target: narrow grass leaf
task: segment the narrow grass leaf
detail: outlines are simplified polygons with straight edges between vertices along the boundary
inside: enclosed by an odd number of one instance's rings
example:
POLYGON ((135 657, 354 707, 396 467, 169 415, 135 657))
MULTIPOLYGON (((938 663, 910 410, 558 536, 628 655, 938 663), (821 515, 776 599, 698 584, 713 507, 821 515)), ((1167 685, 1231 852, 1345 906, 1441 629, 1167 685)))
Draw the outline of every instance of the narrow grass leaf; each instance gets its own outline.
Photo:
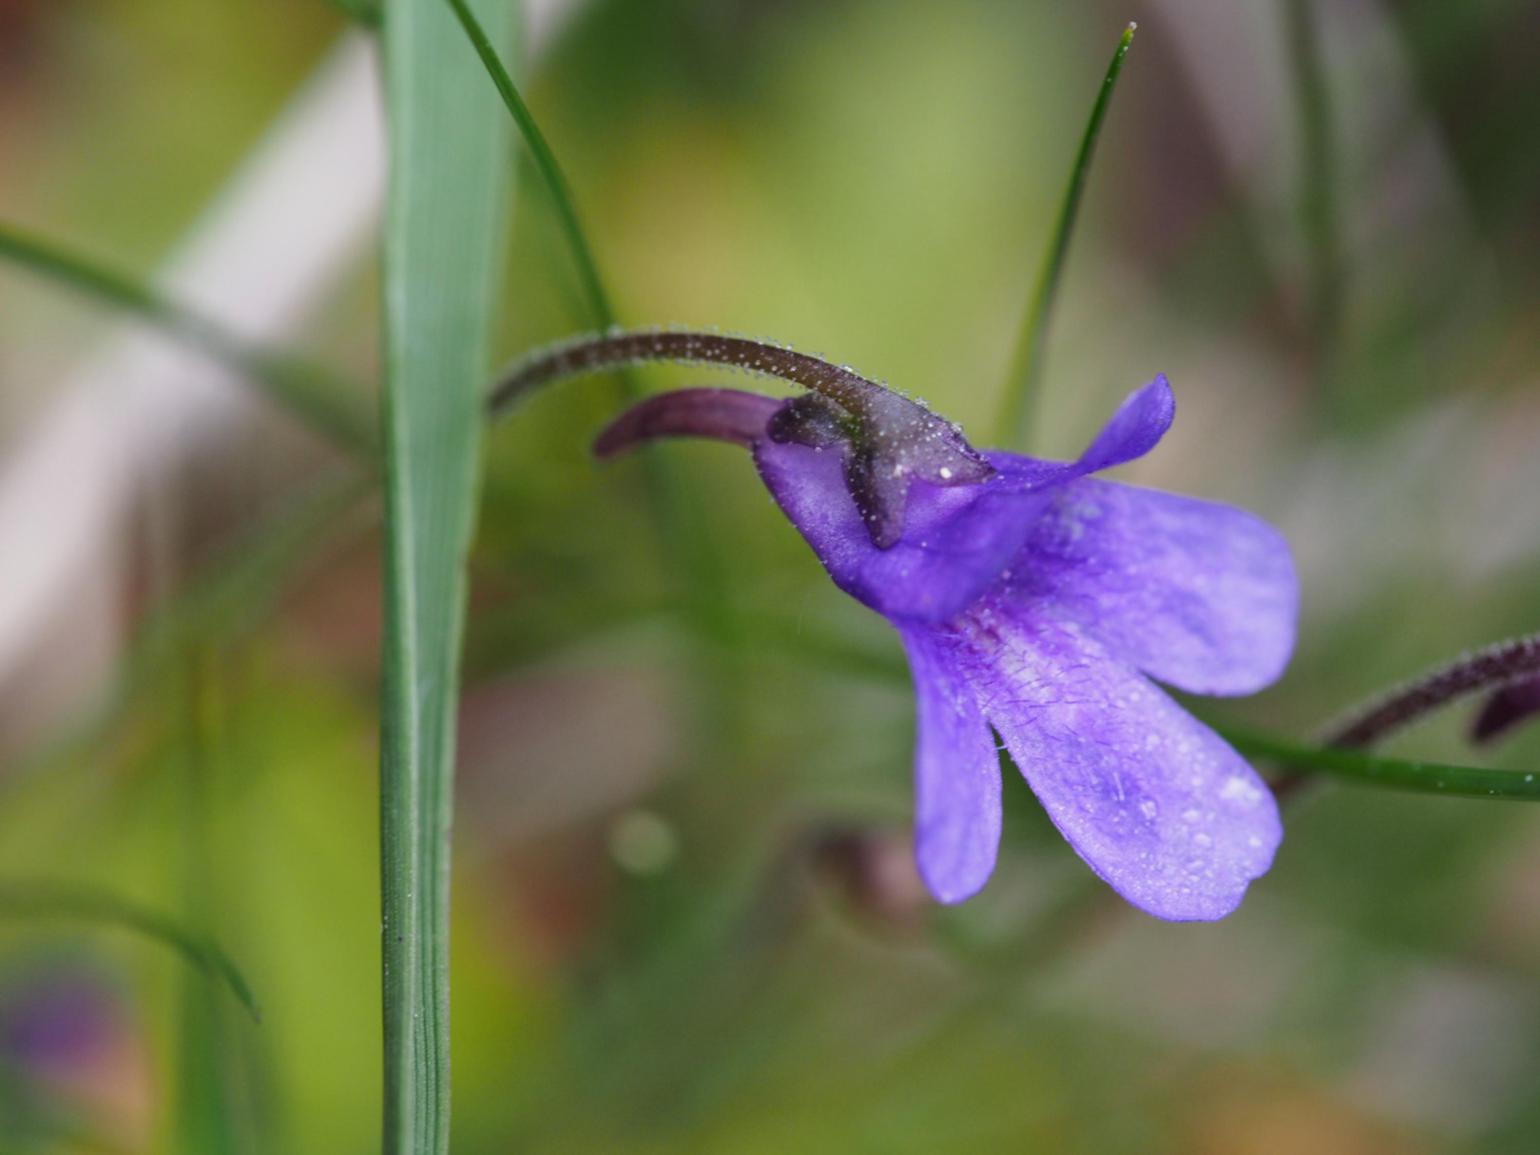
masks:
MULTIPOLYGON (((384 1032, 384 1149, 388 1155, 445 1155, 449 1130, 449 915, 452 783, 466 556, 471 537, 482 415, 481 391, 488 372, 488 334, 510 177, 502 114, 443 0, 386 0, 383 37, 389 161, 384 246, 386 557, 385 645, 381 748, 381 817, 384 1032)), ((476 14, 499 42, 511 31, 512 6, 497 0, 475 0, 476 14)))
POLYGON ((364 456, 372 455, 374 447, 373 419, 359 400, 362 390, 329 370, 285 353, 254 346, 206 317, 166 299, 148 285, 110 269, 88 257, 5 224, 0 224, 0 258, 137 317, 209 355, 264 390, 305 422, 340 445, 364 456))
POLYGON ((472 8, 468 0, 446 0, 484 66, 506 108, 513 118, 556 210, 561 228, 574 260, 588 307, 596 324, 602 329, 615 324, 615 314, 599 275, 597 266, 578 216, 573 194, 553 152, 472 8))
POLYGON ((1125 58, 1137 27, 1131 22, 1122 33, 1095 101, 1080 146, 1027 311, 1007 381, 997 429, 999 444, 1006 447, 1024 443, 1035 397, 1039 388, 1045 339, 1071 239, 1101 127, 1125 58))
POLYGON ((235 964, 216 943, 172 918, 103 889, 84 885, 26 881, 0 881, 0 918, 79 921, 123 928, 157 941, 179 953, 188 963, 211 980, 225 985, 256 1023, 261 1015, 251 989, 235 964))

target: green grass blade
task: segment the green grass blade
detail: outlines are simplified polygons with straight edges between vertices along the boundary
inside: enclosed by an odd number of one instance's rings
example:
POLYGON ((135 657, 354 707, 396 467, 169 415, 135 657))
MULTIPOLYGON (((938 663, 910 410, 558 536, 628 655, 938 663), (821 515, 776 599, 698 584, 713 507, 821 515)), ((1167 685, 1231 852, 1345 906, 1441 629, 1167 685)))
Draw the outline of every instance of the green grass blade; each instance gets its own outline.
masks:
POLYGON ((85 256, 7 225, 0 223, 0 258, 131 314, 202 351, 258 385, 311 426, 345 447, 368 456, 374 449, 373 419, 356 400, 362 391, 326 369, 290 355, 257 347, 234 335, 206 317, 166 299, 149 286, 110 269, 85 256))
POLYGON ((446 0, 482 62, 507 110, 513 117, 557 212, 560 225, 575 262, 585 298, 596 324, 602 329, 615 324, 615 314, 599 275, 597 265, 578 217, 571 189, 550 147, 467 0, 446 0))
MULTIPOLYGON (((465 595, 464 561, 471 537, 482 416, 481 391, 488 372, 488 332, 511 168, 506 159, 503 117, 442 0, 388 0, 383 24, 389 167, 384 244, 386 575, 384 683, 381 746, 381 819, 384 1028, 384 1148, 388 1155, 441 1155, 448 1150, 449 1110, 448 929, 454 728, 465 595)), ((499 40, 510 30, 511 6, 498 0, 477 0, 477 10, 499 40)))
POLYGON ((997 431, 1000 446, 1022 445, 1025 440, 1034 398, 1039 388, 1045 338, 1068 250, 1101 127, 1125 58, 1137 27, 1131 22, 1121 35, 1086 126, 1054 228, 1051 242, 1038 276, 1008 376, 997 431))
POLYGON ((1218 730, 1241 754, 1292 769, 1324 774, 1369 785, 1423 793, 1504 800, 1540 801, 1540 774, 1373 756, 1342 748, 1312 746, 1249 730, 1223 727, 1218 730))
POLYGON ((0 918, 17 918, 83 921, 125 928, 159 942, 180 954, 186 962, 211 980, 225 985, 256 1022, 261 1016, 251 989, 237 967, 216 943, 167 916, 102 889, 83 885, 55 883, 0 881, 0 918))

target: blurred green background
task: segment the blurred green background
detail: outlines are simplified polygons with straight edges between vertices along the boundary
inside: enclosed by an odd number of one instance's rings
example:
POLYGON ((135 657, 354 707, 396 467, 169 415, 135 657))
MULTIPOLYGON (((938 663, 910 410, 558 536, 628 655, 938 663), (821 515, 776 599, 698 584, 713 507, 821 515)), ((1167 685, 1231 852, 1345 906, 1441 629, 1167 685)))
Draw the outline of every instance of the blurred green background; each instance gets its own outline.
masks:
MULTIPOLYGON (((1528 808, 1331 787, 1292 814, 1276 866, 1221 925, 1167 925, 1107 903, 1018 780, 1007 779, 1008 840, 996 878, 962 909, 925 901, 907 860, 912 704, 896 638, 831 586, 735 449, 669 447, 727 595, 708 642, 681 624, 675 559, 659 550, 634 460, 598 467, 586 452, 615 395, 596 379, 548 391, 489 436, 465 650, 453 953, 456 1152, 1534 1152, 1540 1143, 1540 814, 1528 808)), ((1540 51, 1531 3, 1188 1, 1061 5, 954 0, 607 0, 535 5, 525 92, 566 169, 625 322, 717 326, 819 352, 918 394, 986 441, 1017 328, 1091 100, 1123 23, 1141 26, 1108 120, 1053 328, 1032 449, 1074 454, 1128 390, 1165 371, 1178 391, 1177 427, 1126 479, 1244 505, 1279 525, 1294 544, 1305 590, 1299 656, 1283 683, 1257 698, 1196 709, 1300 737, 1375 689, 1540 620, 1540 51)), ((377 790, 379 509, 338 456, 284 417, 253 404, 213 426, 182 412, 114 412, 113 452, 137 455, 80 585, 0 649, 0 1152, 369 1152, 379 1145, 377 790), (15 915, 3 894, 42 881, 99 885, 212 933, 242 968, 263 1008, 261 1026, 171 951, 121 929, 15 915)), ((278 116, 305 116, 305 79, 364 44, 323 0, 0 0, 0 216, 148 280, 248 167, 278 116)), ((22 271, 0 265, 0 510, 11 465, 45 437, 85 354, 111 345, 123 319, 22 271)), ((521 179, 497 340, 504 356, 587 327, 549 202, 521 179)), ((284 340, 365 385, 377 379, 376 253, 363 245, 284 340)), ((95 472, 64 456, 57 485, 0 530, 0 573, 20 573, 95 472)), ((1455 714, 1398 740, 1395 752, 1474 760, 1455 714)), ((304 248, 303 203, 257 243, 276 267, 304 248)), ((1496 765, 1540 769, 1540 727, 1487 755, 1496 765)), ((710 373, 657 370, 648 385, 711 384, 710 373)))

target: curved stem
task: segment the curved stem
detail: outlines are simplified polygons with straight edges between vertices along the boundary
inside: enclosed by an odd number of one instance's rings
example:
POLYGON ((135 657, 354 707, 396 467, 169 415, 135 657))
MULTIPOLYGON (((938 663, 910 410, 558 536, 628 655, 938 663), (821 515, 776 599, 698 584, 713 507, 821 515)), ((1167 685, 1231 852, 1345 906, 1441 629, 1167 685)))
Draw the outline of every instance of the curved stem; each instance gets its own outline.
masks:
POLYGON ((886 392, 882 386, 848 368, 767 342, 707 332, 670 330, 613 332, 538 351, 515 363, 493 388, 488 403, 490 412, 498 417, 530 391, 561 379, 616 367, 652 362, 668 362, 691 365, 718 365, 801 385, 824 395, 854 413, 861 413, 875 395, 886 392))
MULTIPOLYGON (((1352 712, 1326 730, 1319 754, 1333 758, 1332 752, 1367 748, 1462 696, 1507 685, 1540 671, 1540 633, 1501 642, 1436 670, 1352 712)), ((1505 797, 1513 772, 1440 767, 1429 763, 1404 763, 1405 772, 1357 772, 1357 778, 1416 789, 1481 796, 1505 797), (1500 789, 1487 789, 1489 784, 1471 777, 1472 789, 1445 788, 1450 776, 1439 772, 1448 769, 1472 775, 1508 775, 1494 784, 1500 789), (1410 768, 1422 767, 1422 778, 1410 768)), ((1325 762, 1313 767, 1299 757, 1274 759, 1295 768, 1270 784, 1280 801, 1293 797, 1311 778, 1313 768, 1332 770, 1325 762)), ((1264 751, 1252 751, 1260 756, 1271 757, 1264 751)))
POLYGON ((1503 641, 1436 670, 1351 713, 1328 730, 1323 740, 1326 745, 1353 748, 1370 746, 1454 700, 1482 690, 1493 689, 1540 672, 1540 633, 1503 641))

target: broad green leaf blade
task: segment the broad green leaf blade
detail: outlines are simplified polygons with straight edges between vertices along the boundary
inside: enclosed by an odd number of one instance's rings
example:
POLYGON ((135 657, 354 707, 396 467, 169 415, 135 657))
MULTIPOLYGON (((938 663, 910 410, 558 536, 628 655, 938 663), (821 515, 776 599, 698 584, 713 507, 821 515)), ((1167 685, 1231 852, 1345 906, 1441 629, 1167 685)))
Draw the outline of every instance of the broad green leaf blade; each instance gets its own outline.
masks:
POLYGON ((241 972, 217 944, 170 917, 96 887, 62 883, 9 881, 0 883, 0 919, 76 920, 126 928, 168 946, 211 980, 225 985, 255 1021, 261 1020, 257 1004, 241 972))
MULTIPOLYGON (((390 159, 384 241, 386 580, 381 802, 385 1085, 384 1149, 389 1155, 447 1153, 449 1116, 448 923, 454 729, 464 597, 464 561, 471 537, 481 424, 481 388, 488 371, 488 328, 509 189, 503 113, 453 15, 440 0, 387 0, 384 23, 384 67, 390 159)), ((513 8, 500 0, 476 0, 477 14, 493 39, 506 40, 513 8)))
POLYGON ((328 370, 282 352, 261 348, 231 333, 209 318, 167 299, 150 286, 111 269, 86 256, 0 222, 0 258, 133 315, 211 356, 263 389, 307 423, 342 446, 368 458, 375 448, 371 417, 359 401, 361 391, 328 370))

